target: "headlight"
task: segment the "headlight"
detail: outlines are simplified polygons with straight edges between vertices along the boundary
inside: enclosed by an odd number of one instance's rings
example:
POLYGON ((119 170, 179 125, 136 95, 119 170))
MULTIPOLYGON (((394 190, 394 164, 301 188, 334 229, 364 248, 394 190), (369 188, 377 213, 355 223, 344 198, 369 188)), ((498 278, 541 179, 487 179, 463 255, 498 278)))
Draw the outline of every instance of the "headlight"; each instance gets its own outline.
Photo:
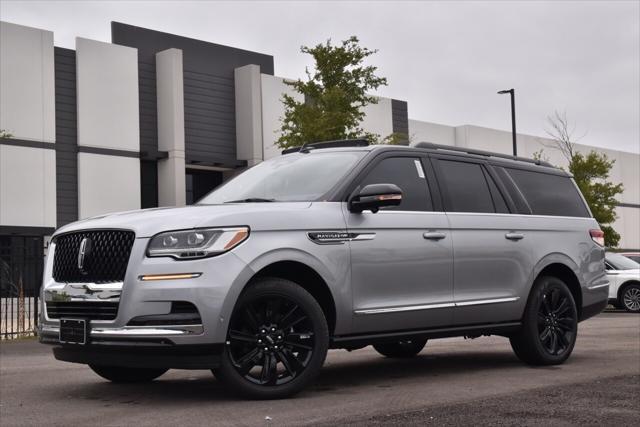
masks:
POLYGON ((150 242, 147 249, 147 256, 154 257, 169 256, 178 259, 191 259, 207 257, 223 253, 232 249, 244 241, 249 235, 249 227, 235 227, 233 228, 222 228, 198 229, 164 232, 153 237, 150 242))

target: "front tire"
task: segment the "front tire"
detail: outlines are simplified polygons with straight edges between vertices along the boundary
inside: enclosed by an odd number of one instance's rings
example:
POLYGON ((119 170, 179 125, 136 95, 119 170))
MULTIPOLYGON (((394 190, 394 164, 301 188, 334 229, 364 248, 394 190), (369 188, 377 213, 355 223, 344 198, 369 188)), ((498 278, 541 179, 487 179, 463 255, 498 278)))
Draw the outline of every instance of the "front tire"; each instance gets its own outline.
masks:
POLYGON ((622 309, 623 307, 626 311, 634 313, 640 313, 640 285, 634 283, 624 287, 623 291, 621 292, 620 303, 622 309))
POLYGON ((376 351, 385 357, 394 358, 407 358, 415 356, 426 346, 427 340, 407 340, 391 343, 377 344, 373 346, 376 351))
POLYGON ((526 307, 521 330, 510 338, 511 345, 517 357, 526 363, 534 365, 551 365, 563 363, 571 354, 575 344, 577 333, 578 319, 576 306, 572 295, 566 284, 558 278, 548 276, 537 279, 534 285, 526 307))
POLYGON ((114 383, 139 383, 150 382, 164 374, 169 369, 154 369, 132 368, 111 366, 95 365, 88 365, 96 374, 114 383))
POLYGON ((313 296, 300 286, 290 281, 277 278, 262 278, 251 285, 239 298, 230 321, 227 339, 220 366, 213 370, 214 376, 242 395, 256 399, 275 399, 288 397, 300 391, 312 382, 319 373, 326 357, 329 341, 328 327, 323 311, 313 296))

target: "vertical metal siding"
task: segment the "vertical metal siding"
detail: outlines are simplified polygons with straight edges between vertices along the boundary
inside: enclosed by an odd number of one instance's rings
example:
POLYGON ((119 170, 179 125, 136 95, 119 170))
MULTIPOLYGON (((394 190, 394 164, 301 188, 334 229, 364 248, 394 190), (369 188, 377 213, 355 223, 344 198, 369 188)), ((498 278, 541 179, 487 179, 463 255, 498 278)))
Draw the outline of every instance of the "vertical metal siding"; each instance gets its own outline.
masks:
POLYGON ((76 59, 74 50, 55 47, 54 51, 55 73, 55 84, 56 142, 55 146, 56 156, 56 194, 57 226, 59 227, 78 219, 77 147, 77 117, 76 94, 76 59))

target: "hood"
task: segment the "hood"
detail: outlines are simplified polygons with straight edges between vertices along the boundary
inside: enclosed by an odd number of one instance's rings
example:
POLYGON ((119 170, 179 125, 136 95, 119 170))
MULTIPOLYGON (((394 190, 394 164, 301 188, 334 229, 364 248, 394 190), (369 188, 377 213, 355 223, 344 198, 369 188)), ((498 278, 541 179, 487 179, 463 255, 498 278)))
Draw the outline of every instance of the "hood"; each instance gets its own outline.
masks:
POLYGON ((69 224, 58 229, 54 235, 88 229, 125 229, 134 231, 137 237, 150 237, 160 232, 174 230, 207 227, 218 227, 247 225, 254 229, 264 228, 271 222, 276 222, 289 212, 305 210, 311 206, 311 202, 291 202, 289 203, 247 203, 216 205, 196 205, 174 208, 157 208, 120 212, 88 218, 69 224))

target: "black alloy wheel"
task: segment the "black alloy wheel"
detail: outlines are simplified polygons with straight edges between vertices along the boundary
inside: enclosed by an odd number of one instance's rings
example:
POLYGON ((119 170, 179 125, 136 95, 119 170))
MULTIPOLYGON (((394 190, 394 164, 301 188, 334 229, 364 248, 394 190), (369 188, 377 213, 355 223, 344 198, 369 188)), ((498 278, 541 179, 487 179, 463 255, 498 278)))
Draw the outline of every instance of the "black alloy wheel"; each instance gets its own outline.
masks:
POLYGON ((510 343, 517 357, 526 363, 534 365, 550 365, 563 363, 572 353, 576 341, 578 325, 578 313, 572 293, 564 282, 557 277, 546 276, 536 279, 524 311, 522 328, 510 337, 510 343))
POLYGON ((317 375, 325 359, 328 346, 328 331, 323 312, 313 297, 301 287, 291 282, 280 279, 264 279, 254 285, 239 299, 230 322, 225 350, 221 367, 214 370, 214 374, 223 381, 228 383, 243 394, 255 398, 278 398, 288 396, 298 391, 317 375))
POLYGON ((560 355, 570 347, 575 338, 575 323, 577 322, 576 315, 573 309, 573 301, 570 301, 571 296, 563 293, 557 287, 546 288, 543 294, 538 309, 538 329, 540 342, 545 350, 551 355, 556 356, 560 355))

